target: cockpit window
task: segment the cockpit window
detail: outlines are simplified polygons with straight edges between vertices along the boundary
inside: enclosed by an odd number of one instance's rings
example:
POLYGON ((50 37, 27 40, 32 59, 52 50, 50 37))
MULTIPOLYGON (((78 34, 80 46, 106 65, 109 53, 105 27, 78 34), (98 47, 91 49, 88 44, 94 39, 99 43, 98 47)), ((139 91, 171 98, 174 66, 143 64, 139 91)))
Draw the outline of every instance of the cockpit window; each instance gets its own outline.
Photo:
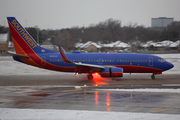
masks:
POLYGON ((167 60, 163 59, 158 59, 159 62, 165 62, 167 60))

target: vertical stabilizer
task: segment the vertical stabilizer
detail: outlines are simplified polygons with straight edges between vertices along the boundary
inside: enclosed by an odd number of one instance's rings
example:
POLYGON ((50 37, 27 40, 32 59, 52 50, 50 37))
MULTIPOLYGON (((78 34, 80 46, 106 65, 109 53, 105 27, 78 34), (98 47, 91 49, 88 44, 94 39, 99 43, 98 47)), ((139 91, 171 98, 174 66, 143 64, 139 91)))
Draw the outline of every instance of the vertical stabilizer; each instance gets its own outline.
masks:
POLYGON ((27 55, 34 53, 37 53, 41 51, 40 47, 31 36, 21 25, 16 19, 15 17, 7 17, 8 22, 9 26, 9 27, 13 41, 16 53, 18 54, 27 55))

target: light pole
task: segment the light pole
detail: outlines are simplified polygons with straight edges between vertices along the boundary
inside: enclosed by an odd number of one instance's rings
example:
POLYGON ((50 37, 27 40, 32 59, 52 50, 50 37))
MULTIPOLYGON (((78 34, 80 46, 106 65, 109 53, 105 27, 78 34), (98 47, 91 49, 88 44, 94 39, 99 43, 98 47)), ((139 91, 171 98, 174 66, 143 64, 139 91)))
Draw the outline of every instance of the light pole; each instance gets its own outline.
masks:
POLYGON ((37 31, 37 42, 39 45, 39 33, 38 26, 35 26, 37 31))

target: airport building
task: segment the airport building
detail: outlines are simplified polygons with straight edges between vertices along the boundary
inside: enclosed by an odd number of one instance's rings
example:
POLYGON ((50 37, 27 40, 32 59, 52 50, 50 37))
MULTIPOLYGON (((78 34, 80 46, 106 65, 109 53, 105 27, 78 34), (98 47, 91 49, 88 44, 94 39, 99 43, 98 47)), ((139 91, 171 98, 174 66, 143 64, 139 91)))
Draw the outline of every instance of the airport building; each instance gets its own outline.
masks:
POLYGON ((9 41, 9 37, 8 33, 0 33, 0 53, 6 53, 8 51, 9 41))
POLYGON ((160 18, 152 18, 151 21, 151 27, 154 28, 158 28, 156 29, 161 31, 165 29, 163 28, 165 28, 174 21, 174 18, 158 17, 160 18))

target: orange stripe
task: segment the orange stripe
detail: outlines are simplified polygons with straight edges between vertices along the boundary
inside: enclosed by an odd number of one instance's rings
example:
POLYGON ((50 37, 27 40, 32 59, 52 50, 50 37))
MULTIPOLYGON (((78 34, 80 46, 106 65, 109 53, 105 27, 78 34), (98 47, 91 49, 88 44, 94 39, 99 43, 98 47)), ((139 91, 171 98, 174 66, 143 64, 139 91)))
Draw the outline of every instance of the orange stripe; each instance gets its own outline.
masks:
MULTIPOLYGON (((35 66, 40 67, 42 67, 30 58, 26 59, 28 58, 20 58, 24 63, 35 66)), ((20 53, 20 51, 24 53, 24 55, 27 55, 25 52, 19 45, 16 41, 13 41, 17 47, 19 51, 20 53)), ((12 38, 13 40, 15 39, 13 38, 12 38)), ((18 52, 18 54, 19 54, 19 53, 18 52)))
POLYGON ((16 53, 18 54, 27 55, 25 52, 14 39, 13 37, 12 37, 14 45, 15 45, 15 50, 17 50, 16 53))
MULTIPOLYGON (((42 66, 37 63, 32 59, 30 59, 31 61, 28 60, 23 58, 24 59, 21 58, 22 61, 26 63, 31 65, 36 66, 47 69, 49 69, 42 66), (32 63, 33 62, 35 63, 32 63)), ((28 46, 32 51, 36 57, 37 57, 41 60, 42 60, 36 53, 29 45, 30 44, 27 44, 27 43, 24 39, 19 33, 12 25, 9 21, 8 21, 13 29, 17 32, 17 33, 24 41, 28 46)), ((48 64, 53 66, 51 67, 65 68, 75 68, 73 67, 65 67, 59 66, 49 63, 46 61, 44 61, 48 64)), ((21 50, 27 55, 25 51, 20 47, 20 44, 19 46, 15 39, 14 40, 21 50)), ((52 69, 54 68, 49 68, 52 69)), ((39 62, 41 62, 40 60, 39 62)))

